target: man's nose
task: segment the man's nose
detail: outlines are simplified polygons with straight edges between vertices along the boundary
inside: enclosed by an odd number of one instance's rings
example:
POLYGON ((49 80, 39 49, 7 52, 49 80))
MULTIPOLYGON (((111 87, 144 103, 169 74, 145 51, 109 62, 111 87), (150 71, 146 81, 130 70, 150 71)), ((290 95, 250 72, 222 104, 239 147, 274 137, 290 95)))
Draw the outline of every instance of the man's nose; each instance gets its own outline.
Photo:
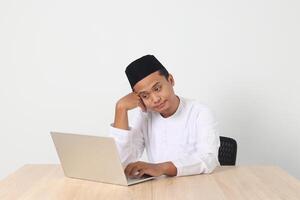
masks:
POLYGON ((152 102, 155 104, 159 103, 161 98, 156 94, 152 94, 152 102))

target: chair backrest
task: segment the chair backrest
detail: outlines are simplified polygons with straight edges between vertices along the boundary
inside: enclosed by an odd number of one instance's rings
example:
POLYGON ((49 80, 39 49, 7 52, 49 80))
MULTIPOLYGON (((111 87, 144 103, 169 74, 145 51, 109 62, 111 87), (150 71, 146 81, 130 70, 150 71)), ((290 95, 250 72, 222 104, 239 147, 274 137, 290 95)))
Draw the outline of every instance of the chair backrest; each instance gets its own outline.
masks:
POLYGON ((218 157, 221 166, 222 165, 235 165, 236 161, 237 149, 237 142, 232 138, 221 136, 220 137, 220 145, 218 157))

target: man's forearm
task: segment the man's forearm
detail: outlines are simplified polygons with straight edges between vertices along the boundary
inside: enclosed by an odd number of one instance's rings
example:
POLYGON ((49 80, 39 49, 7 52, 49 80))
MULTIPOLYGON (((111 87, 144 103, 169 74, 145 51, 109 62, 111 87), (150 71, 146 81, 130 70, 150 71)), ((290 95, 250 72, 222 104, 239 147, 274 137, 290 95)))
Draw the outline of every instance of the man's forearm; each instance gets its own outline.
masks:
POLYGON ((126 109, 122 107, 117 104, 116 103, 115 112, 115 116, 114 125, 112 125, 116 128, 127 130, 129 130, 128 119, 128 113, 127 109, 126 109))

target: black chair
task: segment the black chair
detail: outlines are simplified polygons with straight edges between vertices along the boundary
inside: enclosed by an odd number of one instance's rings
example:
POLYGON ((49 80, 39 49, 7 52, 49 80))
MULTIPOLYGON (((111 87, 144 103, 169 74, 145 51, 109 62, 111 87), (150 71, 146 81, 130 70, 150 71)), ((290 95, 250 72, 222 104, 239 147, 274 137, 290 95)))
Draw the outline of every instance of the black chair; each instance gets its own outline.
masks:
POLYGON ((220 145, 218 157, 221 166, 222 165, 235 165, 236 161, 237 149, 237 142, 232 138, 221 136, 220 137, 220 145))

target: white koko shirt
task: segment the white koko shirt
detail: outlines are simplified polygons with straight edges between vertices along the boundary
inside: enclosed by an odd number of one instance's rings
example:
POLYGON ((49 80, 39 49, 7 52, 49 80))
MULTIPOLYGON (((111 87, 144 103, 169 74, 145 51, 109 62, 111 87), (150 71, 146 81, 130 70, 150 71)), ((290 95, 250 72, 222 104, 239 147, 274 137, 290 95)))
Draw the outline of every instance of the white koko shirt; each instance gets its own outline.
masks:
POLYGON ((166 118, 162 117, 159 113, 150 111, 148 112, 142 112, 140 108, 128 130, 118 129, 110 125, 109 135, 115 139, 122 164, 125 166, 132 162, 138 161, 146 148, 148 158, 151 163, 157 163, 171 161, 177 167, 177 176, 181 176, 205 173, 210 173, 219 165, 218 158, 218 150, 220 143, 216 122, 211 111, 206 106, 195 101, 180 97, 180 102, 178 108, 172 116, 166 118))

